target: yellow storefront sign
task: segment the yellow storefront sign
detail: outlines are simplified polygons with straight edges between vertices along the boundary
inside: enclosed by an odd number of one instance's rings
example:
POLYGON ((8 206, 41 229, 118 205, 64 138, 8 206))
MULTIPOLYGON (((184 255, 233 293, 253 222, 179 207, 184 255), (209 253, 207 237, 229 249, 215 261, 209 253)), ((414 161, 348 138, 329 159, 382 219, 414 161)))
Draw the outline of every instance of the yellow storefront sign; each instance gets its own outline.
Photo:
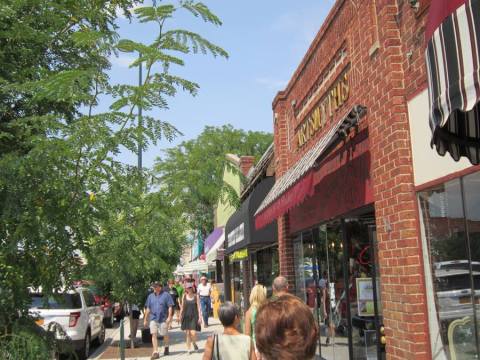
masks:
POLYGON ((247 258, 248 258, 248 249, 245 248, 245 249, 238 250, 231 254, 230 256, 230 260, 231 262, 236 261, 243 260, 247 258))

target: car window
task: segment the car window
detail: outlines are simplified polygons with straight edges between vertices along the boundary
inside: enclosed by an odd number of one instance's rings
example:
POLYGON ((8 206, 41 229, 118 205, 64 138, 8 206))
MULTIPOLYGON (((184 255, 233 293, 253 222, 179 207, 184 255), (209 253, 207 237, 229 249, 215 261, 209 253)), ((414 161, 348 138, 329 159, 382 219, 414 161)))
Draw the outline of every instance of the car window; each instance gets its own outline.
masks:
MULTIPOLYGON (((437 277, 437 291, 447 291, 462 290, 471 289, 470 275, 467 273, 465 274, 454 274, 447 276, 437 277)), ((480 275, 475 275, 474 278, 475 289, 480 288, 480 275)))
POLYGON ((93 295, 90 291, 86 290, 82 292, 84 293, 83 294, 86 302, 86 306, 89 307, 95 306, 95 300, 93 295))
POLYGON ((31 294, 31 303, 30 307, 34 309, 78 309, 82 307, 80 295, 77 293, 72 294, 62 294, 52 295, 47 298, 47 297, 42 294, 31 294))

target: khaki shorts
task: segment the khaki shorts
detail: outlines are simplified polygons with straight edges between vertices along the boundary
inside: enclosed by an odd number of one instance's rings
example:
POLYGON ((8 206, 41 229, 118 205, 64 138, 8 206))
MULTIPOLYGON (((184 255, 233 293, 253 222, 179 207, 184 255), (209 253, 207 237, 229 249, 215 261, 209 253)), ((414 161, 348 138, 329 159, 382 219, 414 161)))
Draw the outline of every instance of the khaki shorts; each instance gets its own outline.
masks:
POLYGON ((150 331, 152 335, 156 333, 157 333, 158 336, 166 336, 168 332, 168 327, 166 323, 166 322, 159 323, 158 321, 152 320, 154 321, 150 321, 150 331))

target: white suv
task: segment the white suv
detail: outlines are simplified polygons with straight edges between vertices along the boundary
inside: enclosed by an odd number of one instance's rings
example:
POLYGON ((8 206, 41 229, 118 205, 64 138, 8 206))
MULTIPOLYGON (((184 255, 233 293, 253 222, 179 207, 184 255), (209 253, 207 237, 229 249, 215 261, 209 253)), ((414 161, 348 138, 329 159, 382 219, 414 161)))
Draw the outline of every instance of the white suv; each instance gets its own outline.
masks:
POLYGON ((46 294, 35 292, 31 292, 31 297, 30 314, 37 318, 37 323, 47 330, 54 331, 57 339, 66 343, 66 349, 71 346, 77 351, 80 359, 87 359, 89 354, 91 341, 94 340, 99 344, 103 343, 105 339, 105 328, 103 322, 103 312, 99 305, 95 304, 94 297, 90 290, 83 288, 76 288, 75 290, 67 291, 60 294, 51 295, 47 298, 46 294))
POLYGON ((454 260, 435 263, 434 269, 436 284, 438 310, 440 320, 453 320, 469 316, 473 316, 472 295, 472 289, 471 278, 474 282, 473 287, 475 302, 478 305, 480 297, 480 262, 471 261, 472 273, 470 273, 470 264, 468 260, 454 260))

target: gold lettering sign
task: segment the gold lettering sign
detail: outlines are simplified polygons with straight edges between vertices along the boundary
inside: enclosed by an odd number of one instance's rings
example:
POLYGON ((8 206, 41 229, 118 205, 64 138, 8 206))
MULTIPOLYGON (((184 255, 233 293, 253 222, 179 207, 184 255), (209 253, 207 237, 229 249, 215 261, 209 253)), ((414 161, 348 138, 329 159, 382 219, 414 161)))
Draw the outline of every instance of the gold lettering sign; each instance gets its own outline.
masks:
POLYGON ((299 126, 296 135, 298 142, 298 148, 300 148, 306 144, 313 136, 327 124, 328 120, 333 117, 336 111, 338 111, 348 99, 349 95, 349 86, 347 73, 345 72, 333 85, 319 103, 307 117, 299 126))

